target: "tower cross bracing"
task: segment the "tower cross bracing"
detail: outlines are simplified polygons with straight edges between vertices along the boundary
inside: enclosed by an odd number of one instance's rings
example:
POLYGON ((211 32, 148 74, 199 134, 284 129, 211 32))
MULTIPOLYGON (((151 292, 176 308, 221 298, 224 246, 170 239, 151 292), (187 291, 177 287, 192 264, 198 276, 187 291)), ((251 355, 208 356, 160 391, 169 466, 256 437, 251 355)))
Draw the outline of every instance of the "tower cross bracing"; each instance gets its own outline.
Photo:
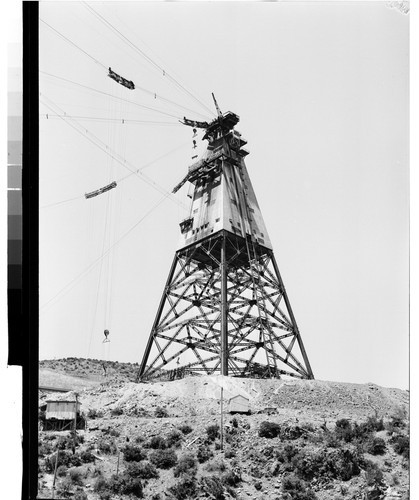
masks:
POLYGON ((189 216, 180 223, 181 236, 148 340, 138 375, 140 381, 164 374, 176 377, 186 372, 243 376, 314 378, 302 340, 274 255, 272 247, 244 161, 248 153, 243 147, 246 143, 234 128, 240 119, 235 113, 220 114, 213 122, 193 122, 185 118, 184 124, 205 129, 204 139, 208 141, 208 147, 202 158, 190 166, 184 179, 175 187, 174 192, 187 182, 194 186, 189 216))

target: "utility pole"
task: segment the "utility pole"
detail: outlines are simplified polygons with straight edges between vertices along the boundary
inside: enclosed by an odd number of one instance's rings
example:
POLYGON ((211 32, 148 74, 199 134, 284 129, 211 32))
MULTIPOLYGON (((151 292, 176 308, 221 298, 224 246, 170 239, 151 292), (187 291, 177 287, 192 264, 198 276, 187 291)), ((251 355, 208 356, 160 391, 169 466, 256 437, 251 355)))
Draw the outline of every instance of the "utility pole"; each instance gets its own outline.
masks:
POLYGON ((55 497, 54 493, 55 491, 55 486, 57 470, 59 454, 59 450, 57 448, 56 460, 55 462, 54 475, 52 489, 52 499, 56 498, 55 497))
POLYGON ((120 456, 120 449, 118 446, 118 453, 117 466, 116 473, 118 476, 119 472, 120 456))
POLYGON ((77 423, 77 419, 78 399, 78 394, 76 391, 75 396, 75 411, 73 427, 73 454, 75 454, 76 444, 76 435, 77 423))

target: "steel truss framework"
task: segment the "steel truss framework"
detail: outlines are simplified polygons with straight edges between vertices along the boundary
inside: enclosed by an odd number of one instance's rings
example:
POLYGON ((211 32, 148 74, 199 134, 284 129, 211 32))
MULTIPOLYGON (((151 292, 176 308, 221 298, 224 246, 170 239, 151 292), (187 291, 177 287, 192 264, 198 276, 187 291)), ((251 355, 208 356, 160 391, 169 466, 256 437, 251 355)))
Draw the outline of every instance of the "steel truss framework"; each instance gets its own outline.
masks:
POLYGON ((167 281, 138 374, 138 380, 152 379, 170 368, 181 368, 190 372, 221 373, 225 375, 273 377, 289 376, 306 379, 314 378, 294 316, 272 251, 250 240, 226 231, 221 231, 211 237, 176 253, 167 281), (250 259, 248 250, 249 242, 254 250, 250 259), (181 356, 188 359, 179 366, 181 356))

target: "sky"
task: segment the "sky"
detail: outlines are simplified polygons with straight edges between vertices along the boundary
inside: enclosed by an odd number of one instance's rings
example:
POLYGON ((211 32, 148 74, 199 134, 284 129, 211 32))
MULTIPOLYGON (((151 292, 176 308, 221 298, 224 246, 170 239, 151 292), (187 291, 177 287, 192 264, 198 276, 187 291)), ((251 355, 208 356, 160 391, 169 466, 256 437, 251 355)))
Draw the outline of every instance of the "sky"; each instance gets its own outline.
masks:
POLYGON ((184 116, 198 120, 211 119, 216 111, 210 94, 214 94, 222 111, 231 110, 241 116, 237 128, 248 142, 246 163, 315 378, 354 383, 372 382, 387 387, 408 388, 409 305, 409 17, 383 2, 212 2, 208 3, 144 2, 40 2, 40 330, 39 359, 79 357, 140 363, 178 241, 180 220, 187 215, 187 185, 174 196, 168 195, 192 162, 192 131, 178 122, 184 116), (108 67, 135 83, 136 90, 128 90, 107 77, 108 67), (118 188, 88 201, 83 195, 116 180, 118 188), (110 344, 102 344, 104 328, 110 330, 110 344))

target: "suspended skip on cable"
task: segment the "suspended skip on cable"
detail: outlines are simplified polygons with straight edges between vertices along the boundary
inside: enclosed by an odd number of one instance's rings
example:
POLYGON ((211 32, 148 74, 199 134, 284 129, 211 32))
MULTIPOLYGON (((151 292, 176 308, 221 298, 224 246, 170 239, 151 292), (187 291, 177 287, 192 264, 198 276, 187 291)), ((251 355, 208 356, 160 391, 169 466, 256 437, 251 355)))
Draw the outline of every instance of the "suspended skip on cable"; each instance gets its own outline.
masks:
POLYGON ((109 66, 109 71, 108 76, 114 80, 118 83, 128 88, 129 89, 134 90, 135 86, 133 82, 126 79, 119 75, 115 72, 109 66))
POLYGON ((116 187, 117 185, 116 181, 113 181, 113 182, 97 190, 85 194, 85 198, 87 199, 92 198, 99 195, 104 193, 116 187))
POLYGON ((105 329, 104 332, 105 340, 104 338, 103 343, 111 342, 110 341, 108 338, 110 332, 108 331, 110 330, 105 329))

